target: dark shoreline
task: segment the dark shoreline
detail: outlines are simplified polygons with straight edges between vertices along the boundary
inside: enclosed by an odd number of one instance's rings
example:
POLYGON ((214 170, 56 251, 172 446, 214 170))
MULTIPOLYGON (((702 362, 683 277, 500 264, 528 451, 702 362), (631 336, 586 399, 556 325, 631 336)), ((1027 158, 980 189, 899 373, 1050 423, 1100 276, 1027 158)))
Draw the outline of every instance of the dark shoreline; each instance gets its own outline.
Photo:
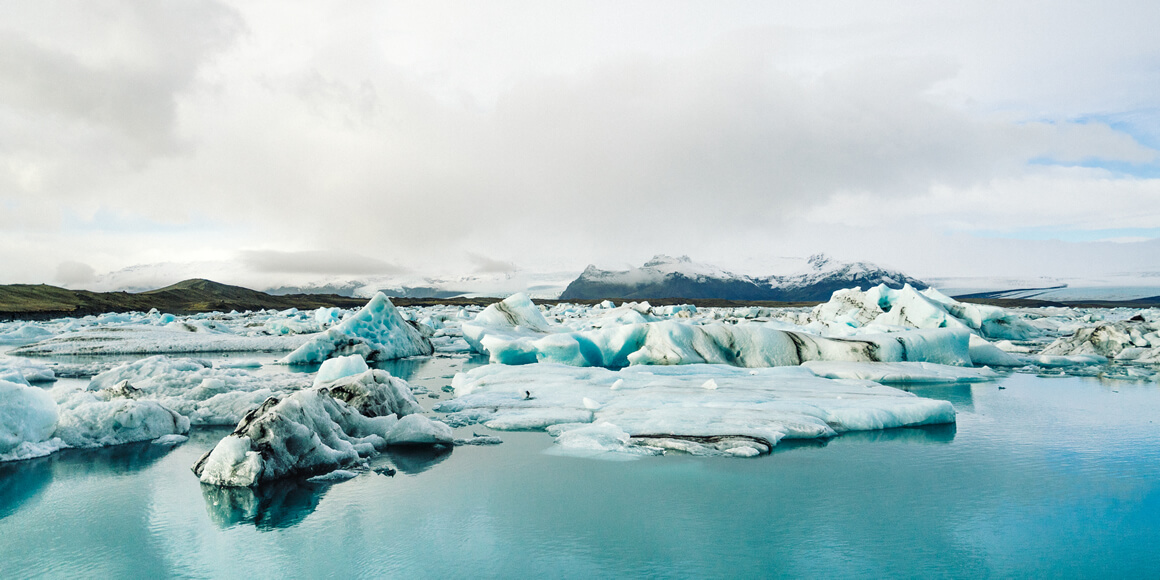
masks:
MULTIPOLYGON (((156 290, 137 293, 72 290, 46 285, 0 285, 0 321, 27 320, 46 320, 64 317, 80 317, 105 313, 146 312, 155 308, 162 312, 180 315, 215 312, 298 308, 304 310, 326 307, 352 308, 364 305, 367 299, 328 294, 305 294, 273 295, 241 287, 194 279, 156 290)), ((1147 308, 1160 307, 1160 296, 1128 301, 1052 301, 1029 299, 998 299, 963 296, 955 299, 964 302, 993 305, 1008 308, 1065 307, 1090 308, 1147 308)), ((647 300, 654 306, 692 304, 701 307, 813 307, 821 301, 789 302, 706 299, 657 298, 647 300)), ((398 306, 472 305, 483 306, 496 302, 500 298, 420 298, 392 297, 392 302, 398 306)), ((551 305, 562 303, 597 305, 605 299, 569 300, 540 300, 535 303, 551 305)), ((619 304, 627 300, 617 297, 608 297, 619 304)))

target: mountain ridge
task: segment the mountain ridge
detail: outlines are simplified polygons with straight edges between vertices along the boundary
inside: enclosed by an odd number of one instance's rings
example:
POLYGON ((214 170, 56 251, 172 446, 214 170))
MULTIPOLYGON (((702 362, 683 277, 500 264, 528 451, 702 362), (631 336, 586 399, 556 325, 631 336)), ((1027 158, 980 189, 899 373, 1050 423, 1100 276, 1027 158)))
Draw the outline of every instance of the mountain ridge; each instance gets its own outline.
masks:
POLYGON ((919 289, 929 287, 924 282, 897 271, 888 270, 868 262, 839 262, 823 254, 816 254, 807 259, 808 271, 799 274, 759 276, 737 275, 714 266, 693 262, 688 256, 672 257, 659 253, 638 268, 622 271, 602 270, 591 264, 560 295, 560 300, 605 298, 636 299, 681 298, 795 302, 828 300, 833 291, 854 286, 870 287, 882 284, 895 288, 908 284, 919 289))

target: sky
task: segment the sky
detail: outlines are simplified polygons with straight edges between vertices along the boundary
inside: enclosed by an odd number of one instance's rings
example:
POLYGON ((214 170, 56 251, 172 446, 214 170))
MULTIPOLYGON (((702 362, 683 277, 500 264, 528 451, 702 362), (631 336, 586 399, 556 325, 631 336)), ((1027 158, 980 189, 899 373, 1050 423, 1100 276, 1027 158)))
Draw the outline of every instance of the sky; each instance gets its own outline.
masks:
POLYGON ((12 0, 0 20, 0 282, 93 286, 109 274, 150 276, 160 285, 195 275, 260 286, 307 278, 582 270, 588 263, 621 268, 666 252, 756 275, 782 257, 826 252, 840 259, 874 261, 919 276, 1086 276, 1160 269, 1160 2, 771 2, 286 2, 12 0))

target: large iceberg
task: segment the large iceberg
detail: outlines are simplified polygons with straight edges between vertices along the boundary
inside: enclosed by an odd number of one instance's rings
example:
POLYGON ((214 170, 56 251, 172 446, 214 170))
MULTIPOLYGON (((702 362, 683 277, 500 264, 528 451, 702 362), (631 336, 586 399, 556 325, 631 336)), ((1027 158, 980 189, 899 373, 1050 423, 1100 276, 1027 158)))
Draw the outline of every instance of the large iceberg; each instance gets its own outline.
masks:
POLYGON ((453 381, 456 397, 435 407, 456 425, 480 422, 493 429, 547 429, 561 447, 584 455, 611 452, 631 454, 657 454, 668 448, 701 454, 755 455, 768 452, 783 438, 827 438, 843 432, 955 422, 955 412, 950 402, 927 399, 869 381, 823 379, 804 367, 745 369, 723 365, 688 365, 676 367, 636 366, 617 371, 547 363, 521 366, 489 365, 456 375, 453 381))
POLYGON ((296 475, 312 475, 354 465, 362 458, 378 453, 389 445, 410 444, 453 444, 451 427, 415 413, 422 411, 404 382, 380 370, 369 370, 360 374, 348 376, 294 393, 282 398, 272 397, 243 417, 232 434, 223 439, 191 468, 203 483, 226 486, 253 486, 263 482, 296 475))
POLYGON ((435 351, 431 341, 423 336, 417 329, 401 317, 386 295, 379 291, 361 310, 324 332, 313 336, 310 340, 282 359, 282 363, 291 364, 318 363, 334 357, 358 354, 368 361, 388 360, 412 356, 429 355, 435 351))

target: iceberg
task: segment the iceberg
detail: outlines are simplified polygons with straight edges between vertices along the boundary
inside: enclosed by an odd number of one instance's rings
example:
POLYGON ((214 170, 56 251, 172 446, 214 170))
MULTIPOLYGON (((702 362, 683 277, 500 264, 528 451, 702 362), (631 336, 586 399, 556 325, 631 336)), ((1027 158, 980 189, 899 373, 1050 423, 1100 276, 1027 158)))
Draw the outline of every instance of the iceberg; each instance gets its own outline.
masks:
POLYGON ((466 425, 476 421, 494 429, 547 429, 561 447, 587 456, 594 453, 657 454, 669 449, 708 455, 750 456, 768 452, 783 438, 825 438, 845 432, 955 422, 955 411, 949 402, 926 399, 866 380, 836 380, 820 377, 806 367, 782 367, 746 369, 726 365, 634 366, 620 370, 542 363, 522 366, 490 365, 455 375, 452 383, 457 398, 437 404, 436 411, 447 413, 466 425), (717 388, 704 388, 710 380, 717 388))
POLYGON ((877 361, 917 361, 966 366, 972 364, 969 348, 969 333, 965 330, 941 329, 846 337, 825 337, 753 324, 696 324, 668 320, 659 322, 619 325, 579 332, 499 332, 491 335, 481 327, 477 342, 493 364, 528 364, 538 362, 551 362, 571 365, 616 368, 635 365, 723 364, 753 368, 797 365, 809 360, 877 361))
POLYGON ((231 435, 224 438, 191 468, 203 483, 222 486, 250 487, 264 482, 292 476, 321 474, 352 466, 392 445, 411 444, 453 444, 451 427, 416 413, 421 410, 404 382, 378 370, 369 370, 359 375, 351 375, 326 384, 296 392, 282 398, 272 397, 243 417, 231 435))
POLYGON ((7 461, 31 458, 46 455, 66 446, 60 439, 52 440, 59 417, 57 406, 51 395, 43 389, 0 379, 0 461, 7 461))
POLYGON ((1160 322, 1152 322, 1128 320, 1078 328, 1072 335, 1058 338, 1041 351, 1040 355, 1072 355, 1091 356, 1138 362, 1160 362, 1160 322))
POLYGON ((54 370, 47 365, 38 361, 9 357, 0 357, 0 379, 14 382, 27 384, 41 382, 53 382, 57 380, 54 370))
POLYGON ((109 390, 127 391, 126 396, 138 400, 154 400, 188 418, 196 425, 236 425, 244 414, 272 396, 281 396, 311 386, 310 377, 299 373, 276 373, 257 375, 240 369, 214 368, 210 361, 194 358, 174 358, 163 355, 157 355, 115 367, 92 377, 87 390, 97 392, 109 390))
POLYGON ((155 401, 144 401, 125 398, 124 391, 120 393, 111 390, 94 393, 82 389, 53 388, 59 411, 59 418, 54 435, 71 447, 83 448, 102 447, 140 441, 152 440, 171 435, 186 435, 190 427, 189 419, 155 401))
POLYGON ((862 328, 870 326, 883 327, 931 329, 936 328, 955 328, 966 329, 985 338, 1023 340, 1039 336, 1041 331, 1017 314, 1009 312, 999 307, 958 302, 931 288, 919 292, 908 284, 899 289, 893 289, 881 284, 864 292, 859 288, 835 291, 829 301, 814 308, 811 315, 814 319, 830 327, 862 328))
POLYGON ((413 356, 430 355, 435 351, 430 340, 422 336, 416 328, 403 319, 385 294, 379 292, 358 312, 320 334, 314 335, 306 343, 279 361, 285 364, 300 364, 319 363, 333 357, 357 354, 367 361, 388 360, 413 356))

